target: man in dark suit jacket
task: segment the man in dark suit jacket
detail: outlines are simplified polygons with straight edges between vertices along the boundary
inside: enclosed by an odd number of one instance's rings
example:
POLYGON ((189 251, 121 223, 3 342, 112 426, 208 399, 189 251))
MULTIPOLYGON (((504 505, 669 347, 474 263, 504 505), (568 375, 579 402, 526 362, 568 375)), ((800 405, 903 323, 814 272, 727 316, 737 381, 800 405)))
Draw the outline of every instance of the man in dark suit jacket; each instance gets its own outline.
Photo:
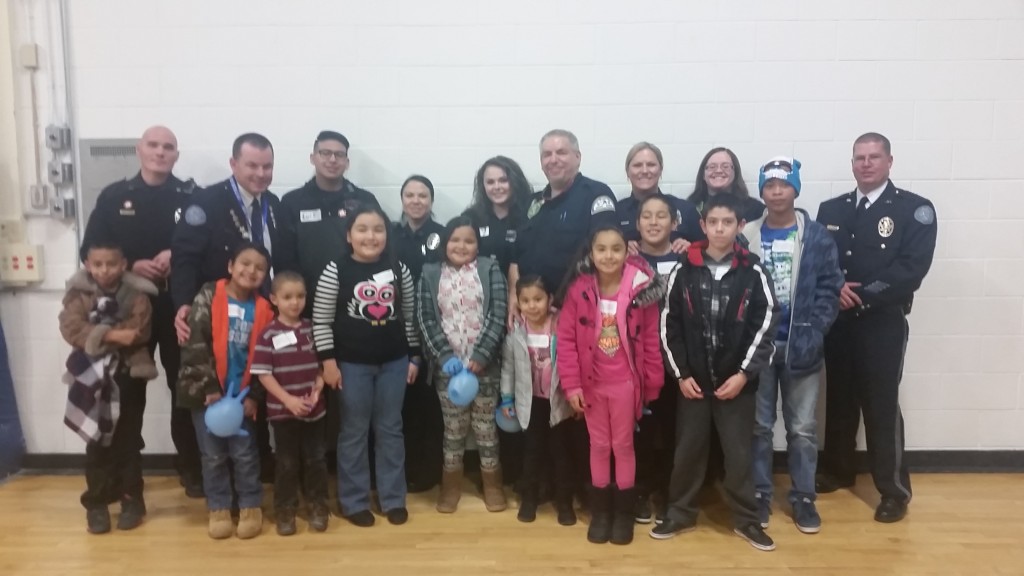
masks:
POLYGON ((188 338, 187 318, 193 300, 203 283, 226 278, 229 259, 237 246, 245 242, 261 243, 273 255, 278 239, 277 215, 280 211, 280 200, 267 189, 272 182, 274 159, 273 147, 267 137, 254 133, 245 133, 234 140, 230 162, 232 176, 226 180, 194 193, 175 230, 171 251, 171 296, 176 310, 175 325, 180 343, 188 338))

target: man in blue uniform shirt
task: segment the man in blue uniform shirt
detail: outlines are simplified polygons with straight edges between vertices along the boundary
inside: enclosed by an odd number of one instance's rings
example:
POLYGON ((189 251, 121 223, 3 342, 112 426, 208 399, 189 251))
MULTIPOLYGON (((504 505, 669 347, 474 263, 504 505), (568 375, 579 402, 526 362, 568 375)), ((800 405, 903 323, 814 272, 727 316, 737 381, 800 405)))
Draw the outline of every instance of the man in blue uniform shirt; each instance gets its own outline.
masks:
POLYGON ((605 224, 617 224, 614 193, 606 184, 588 178, 580 173, 581 154, 577 137, 567 130, 555 129, 545 134, 540 143, 540 159, 548 184, 542 191, 535 193, 527 215, 528 219, 518 233, 508 280, 509 290, 509 323, 519 312, 514 286, 522 275, 539 274, 550 292, 557 292, 574 257, 593 228, 605 224))
POLYGON ((834 236, 845 281, 840 294, 840 315, 824 341, 827 377, 825 446, 816 491, 826 493, 854 485, 856 437, 861 412, 864 416, 869 467, 882 500, 875 512, 876 522, 897 522, 904 517, 912 494, 908 470, 904 458, 904 428, 899 402, 899 385, 902 375, 904 353, 909 331, 906 316, 910 313, 914 292, 919 288, 932 263, 937 233, 936 214, 931 201, 895 186, 889 179, 893 159, 889 140, 880 134, 867 132, 854 142, 852 166, 858 189, 822 203, 817 218, 834 236))

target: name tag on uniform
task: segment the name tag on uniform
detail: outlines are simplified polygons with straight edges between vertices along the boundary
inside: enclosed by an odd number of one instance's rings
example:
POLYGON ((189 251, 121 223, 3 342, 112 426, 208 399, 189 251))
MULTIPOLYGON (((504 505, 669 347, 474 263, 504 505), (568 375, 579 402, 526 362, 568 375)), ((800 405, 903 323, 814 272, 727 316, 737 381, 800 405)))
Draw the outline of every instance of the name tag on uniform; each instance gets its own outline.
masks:
POLYGON ((608 315, 612 315, 616 314, 618 304, 616 300, 609 300, 601 299, 599 306, 599 310, 601 314, 608 315))
POLYGON ((375 274, 373 277, 374 282, 381 284, 393 282, 395 278, 393 270, 389 269, 375 274))
POLYGON ((514 230, 509 230, 506 232, 506 236, 505 238, 506 242, 515 242, 517 238, 517 231, 513 229, 514 230))
POLYGON ((481 238, 489 237, 489 226, 484 226, 479 228, 479 234, 481 238))
POLYGON ((527 345, 531 348, 548 348, 550 345, 550 339, 549 335, 543 334, 529 334, 527 337, 527 345))
POLYGON ((297 344, 297 337, 294 331, 288 331, 290 332, 280 333, 272 338, 272 343, 275 350, 279 350, 286 347, 297 344))
POLYGON ((788 240, 774 240, 771 249, 773 253, 793 253, 795 248, 795 241, 786 239, 788 240))
POLYGON ((322 218, 321 209, 313 209, 311 210, 300 210, 300 222, 304 223, 309 222, 320 222, 322 218))
POLYGON ((657 265, 657 271, 659 274, 666 275, 670 274, 673 269, 677 263, 675 262, 659 262, 657 265))

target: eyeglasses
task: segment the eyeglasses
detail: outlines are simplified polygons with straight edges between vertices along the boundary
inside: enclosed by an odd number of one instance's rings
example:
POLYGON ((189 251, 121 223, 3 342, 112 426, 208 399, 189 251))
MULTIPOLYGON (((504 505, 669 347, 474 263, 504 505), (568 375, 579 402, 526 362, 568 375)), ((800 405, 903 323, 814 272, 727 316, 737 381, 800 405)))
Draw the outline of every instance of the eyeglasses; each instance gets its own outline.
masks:
POLYGON ((707 164, 705 167, 705 171, 711 173, 715 172, 720 170, 724 172, 732 172, 734 169, 734 165, 731 163, 723 163, 719 164, 707 164))
POLYGON ((347 159, 347 151, 334 151, 325 149, 321 149, 316 152, 320 158, 324 160, 328 160, 332 158, 332 157, 338 160, 342 160, 347 159))

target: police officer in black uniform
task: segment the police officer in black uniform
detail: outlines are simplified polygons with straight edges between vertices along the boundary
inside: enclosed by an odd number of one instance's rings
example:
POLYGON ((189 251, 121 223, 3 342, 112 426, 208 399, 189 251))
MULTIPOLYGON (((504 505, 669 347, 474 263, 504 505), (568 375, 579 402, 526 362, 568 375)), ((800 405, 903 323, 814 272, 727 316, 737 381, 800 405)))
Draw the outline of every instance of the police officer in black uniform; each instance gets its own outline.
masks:
MULTIPOLYGON (((232 175, 229 179, 193 193, 174 232, 172 244, 171 269, 171 296, 176 309, 175 326, 179 342, 184 343, 189 334, 187 319, 194 298, 204 283, 226 278, 229 259, 238 245, 250 241, 264 246, 273 257, 275 247, 279 244, 277 223, 280 213, 280 200, 268 189, 273 177, 274 155, 271 143, 264 135, 247 132, 234 140, 230 162, 232 175)), ((269 433, 265 418, 265 403, 260 403, 257 424, 257 440, 260 448, 262 475, 265 481, 272 481, 273 461, 270 448, 269 433)), ((263 291, 268 292, 270 279, 269 273, 263 291)))
POLYGON ((616 205, 616 212, 620 227, 631 246, 640 241, 640 235, 637 224, 641 202, 653 195, 661 196, 675 213, 677 224, 670 234, 673 252, 681 254, 690 243, 705 238, 700 226, 700 215, 695 205, 689 201, 670 194, 665 194, 660 190, 659 183, 663 168, 663 154, 656 145, 646 142, 640 142, 632 147, 627 155, 625 167, 632 189, 630 195, 618 201, 616 205))
POLYGON ((348 249, 345 233, 346 216, 364 204, 380 207, 376 197, 370 192, 353 184, 343 176, 349 167, 349 140, 343 135, 334 131, 322 131, 317 135, 310 158, 316 174, 302 187, 287 193, 282 197, 278 246, 274 257, 276 270, 294 270, 304 277, 307 288, 307 299, 304 317, 311 317, 314 289, 322 271, 340 252, 348 249))
MULTIPOLYGON (((405 443, 407 488, 410 493, 423 492, 440 483, 442 465, 443 423, 439 399, 431 381, 429 366, 421 366, 415 383, 406 388, 403 406, 403 428, 405 443)), ((391 241, 400 261, 407 266, 418 285, 424 263, 440 262, 444 249, 441 245, 445 227, 433 219, 432 209, 435 193, 433 183, 423 175, 413 175, 406 179, 401 188, 402 217, 394 226, 391 241)))
POLYGON ((496 156, 487 160, 479 169, 474 180, 473 201, 464 213, 474 220, 480 239, 479 254, 491 257, 497 261, 503 273, 507 276, 519 228, 526 219, 526 214, 532 198, 533 190, 521 168, 514 160, 504 156, 496 156))
MULTIPOLYGON (((549 185, 535 194, 527 215, 528 219, 519 232, 509 273, 509 326, 520 312, 516 297, 515 286, 521 276, 539 275, 550 292, 557 293, 567 273, 592 230, 600 226, 617 224, 614 194, 606 184, 586 177, 580 173, 581 154, 577 137, 567 130, 555 129, 544 135, 540 143, 540 161, 549 185)), ((573 453, 576 457, 573 466, 577 476, 577 489, 581 496, 585 497, 580 488, 590 482, 589 455, 589 437, 583 420, 575 420, 571 425, 573 453)), ((568 495, 556 494, 556 499, 564 499, 568 495)))
POLYGON ((896 522, 904 518, 912 493, 905 459, 903 419, 898 400, 909 327, 905 317, 910 313, 914 292, 919 288, 932 263, 937 233, 936 214, 931 201, 895 186, 889 179, 892 162, 890 141, 878 133, 866 133, 854 142, 852 165, 857 184, 855 191, 821 203, 817 219, 834 235, 846 281, 840 296, 841 314, 824 341, 827 377, 825 445, 817 492, 826 493, 855 484, 855 449, 861 411, 864 416, 870 472, 882 499, 874 514, 876 522, 896 522))
POLYGON ((194 188, 194 181, 184 182, 171 174, 179 154, 176 136, 167 127, 155 126, 145 130, 136 147, 141 169, 135 177, 113 183, 102 190, 86 226, 82 241, 81 260, 85 260, 90 246, 97 244, 113 244, 121 247, 132 271, 154 282, 159 288, 159 295, 152 299, 152 333, 149 349, 152 356, 159 345, 161 363, 172 398, 171 435, 177 453, 175 464, 181 483, 189 497, 203 498, 200 455, 190 412, 176 405, 176 386, 180 362, 180 349, 174 326, 175 309, 172 303, 167 280, 171 269, 171 242, 175 225, 194 188))

